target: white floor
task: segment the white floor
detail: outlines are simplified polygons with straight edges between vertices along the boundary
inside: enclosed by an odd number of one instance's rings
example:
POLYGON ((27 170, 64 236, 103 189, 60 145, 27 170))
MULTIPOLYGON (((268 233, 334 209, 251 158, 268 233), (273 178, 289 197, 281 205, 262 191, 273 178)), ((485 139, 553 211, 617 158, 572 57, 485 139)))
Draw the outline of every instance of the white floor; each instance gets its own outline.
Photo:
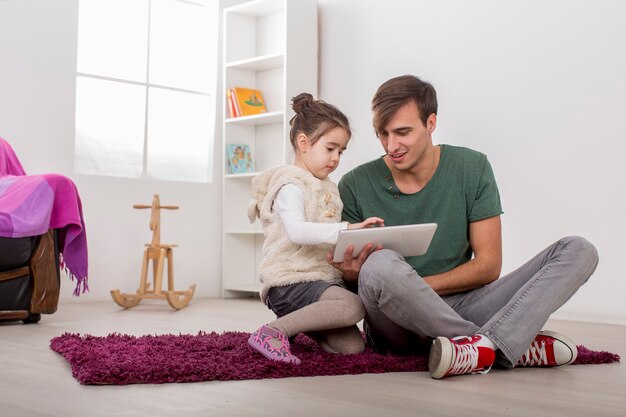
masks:
MULTIPOLYGON (((69 365, 60 355, 49 349, 49 340, 65 332, 105 335, 114 332, 133 334, 195 333, 199 331, 251 331, 272 318, 271 312, 255 299, 198 300, 185 309, 175 312, 163 301, 147 301, 132 309, 122 311, 113 301, 88 304, 63 304, 54 315, 44 315, 39 325, 23 325, 19 322, 0 323, 0 417, 41 416, 259 416, 414 416, 418 415, 453 416, 626 416, 626 366, 620 364, 571 366, 555 369, 495 370, 486 375, 454 377, 438 381, 431 379, 426 372, 246 381, 151 385, 109 386, 82 386, 72 377, 69 365)), ((568 334, 575 342, 596 350, 607 350, 626 357, 626 327, 552 320, 547 327, 568 334)))

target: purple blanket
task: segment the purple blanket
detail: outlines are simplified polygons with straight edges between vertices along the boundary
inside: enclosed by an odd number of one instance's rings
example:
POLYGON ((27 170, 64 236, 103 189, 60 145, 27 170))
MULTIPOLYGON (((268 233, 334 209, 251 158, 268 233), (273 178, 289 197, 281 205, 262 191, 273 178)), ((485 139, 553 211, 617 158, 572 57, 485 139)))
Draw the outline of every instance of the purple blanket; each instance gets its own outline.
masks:
POLYGON ((77 284, 73 294, 77 295, 88 290, 88 258, 86 234, 81 202, 78 191, 73 181, 66 177, 58 174, 27 175, 12 148, 4 139, 0 138, 0 236, 12 238, 41 235, 52 229, 57 229, 61 265, 69 275, 72 280, 77 279, 77 284))

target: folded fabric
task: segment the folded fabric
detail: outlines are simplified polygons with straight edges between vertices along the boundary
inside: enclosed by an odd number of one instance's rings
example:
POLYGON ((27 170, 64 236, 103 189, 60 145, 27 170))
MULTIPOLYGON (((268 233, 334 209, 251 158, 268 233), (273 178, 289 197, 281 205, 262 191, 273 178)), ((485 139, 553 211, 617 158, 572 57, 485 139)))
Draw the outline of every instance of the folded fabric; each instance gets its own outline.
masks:
POLYGON ((76 279, 77 284, 73 294, 77 295, 88 290, 88 258, 86 232, 82 211, 82 206, 78 191, 72 180, 59 174, 26 175, 22 165, 9 144, 0 137, 0 236, 12 238, 41 235, 49 229, 57 229, 61 265, 65 269, 72 280, 76 279))

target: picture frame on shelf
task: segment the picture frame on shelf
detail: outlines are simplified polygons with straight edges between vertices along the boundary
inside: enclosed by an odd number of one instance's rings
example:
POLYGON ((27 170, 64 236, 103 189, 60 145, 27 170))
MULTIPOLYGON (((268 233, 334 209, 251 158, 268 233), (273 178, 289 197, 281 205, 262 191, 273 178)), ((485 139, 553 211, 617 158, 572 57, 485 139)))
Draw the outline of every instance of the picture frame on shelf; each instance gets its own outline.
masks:
POLYGON ((228 166, 231 174, 249 173, 254 172, 254 162, 250 146, 246 144, 236 144, 227 144, 227 154, 228 166))

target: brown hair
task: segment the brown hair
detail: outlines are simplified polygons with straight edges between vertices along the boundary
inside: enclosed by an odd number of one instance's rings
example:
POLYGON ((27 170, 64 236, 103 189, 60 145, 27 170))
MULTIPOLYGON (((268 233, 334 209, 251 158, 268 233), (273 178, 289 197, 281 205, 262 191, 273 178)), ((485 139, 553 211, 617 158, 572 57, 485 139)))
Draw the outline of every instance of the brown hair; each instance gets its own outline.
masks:
POLYGON ((322 136, 331 130, 337 127, 342 127, 351 137, 351 131, 348 119, 343 113, 334 106, 321 100, 315 100, 311 94, 307 93, 302 93, 292 98, 292 107, 295 113, 296 113, 289 122, 291 127, 290 132, 290 140, 294 150, 298 150, 296 141, 299 133, 305 134, 308 138, 312 146, 322 136))
POLYGON ((379 87, 372 100, 373 123, 375 131, 378 134, 389 122, 398 109, 412 100, 416 103, 422 122, 426 127, 428 117, 432 114, 437 114, 438 105, 436 91, 432 85, 412 75, 405 75, 388 80, 379 87))

